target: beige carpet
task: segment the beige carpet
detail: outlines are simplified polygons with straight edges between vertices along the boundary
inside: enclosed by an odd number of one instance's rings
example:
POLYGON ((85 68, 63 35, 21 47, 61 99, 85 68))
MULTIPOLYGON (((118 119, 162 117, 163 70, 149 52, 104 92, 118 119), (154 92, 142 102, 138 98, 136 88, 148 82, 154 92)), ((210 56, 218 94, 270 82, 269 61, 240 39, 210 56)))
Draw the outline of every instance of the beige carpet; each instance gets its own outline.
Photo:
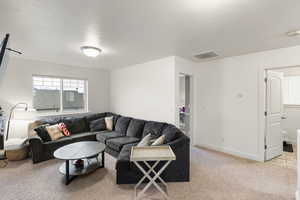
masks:
MULTIPOLYGON (((185 183, 170 183, 169 186, 170 199, 183 200, 269 200, 287 200, 294 199, 294 195, 296 188, 296 170, 292 168, 284 168, 270 163, 259 163, 238 158, 212 151, 201 149, 193 149, 191 154, 191 182, 185 183)), ((73 200, 129 200, 133 198, 133 185, 116 185, 114 168, 115 162, 113 158, 107 155, 106 158, 106 169, 100 169, 89 175, 75 179, 69 186, 65 186, 63 182, 63 177, 57 170, 62 161, 52 160, 34 165, 28 160, 16 162, 10 162, 6 168, 0 169, 0 200, 64 200, 68 199, 73 200)), ((161 195, 156 194, 156 189, 151 189, 143 199, 152 200, 164 199, 161 195)))

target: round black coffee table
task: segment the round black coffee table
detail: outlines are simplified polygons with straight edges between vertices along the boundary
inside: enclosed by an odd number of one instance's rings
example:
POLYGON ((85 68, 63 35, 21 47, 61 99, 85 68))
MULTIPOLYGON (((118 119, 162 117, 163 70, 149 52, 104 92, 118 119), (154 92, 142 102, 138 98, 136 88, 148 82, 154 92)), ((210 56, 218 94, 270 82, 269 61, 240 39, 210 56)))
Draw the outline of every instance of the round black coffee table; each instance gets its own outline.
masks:
POLYGON ((85 141, 83 142, 79 142, 70 144, 62 147, 58 149, 54 152, 54 157, 58 159, 65 160, 65 163, 60 166, 59 171, 66 176, 66 185, 68 185, 75 177, 92 172, 99 168, 104 168, 104 156, 105 144, 97 142, 91 141, 85 141), (82 167, 76 167, 71 161, 75 161, 78 160, 84 161, 82 167), (101 159, 101 164, 99 161, 98 157, 100 153, 102 154, 101 159))

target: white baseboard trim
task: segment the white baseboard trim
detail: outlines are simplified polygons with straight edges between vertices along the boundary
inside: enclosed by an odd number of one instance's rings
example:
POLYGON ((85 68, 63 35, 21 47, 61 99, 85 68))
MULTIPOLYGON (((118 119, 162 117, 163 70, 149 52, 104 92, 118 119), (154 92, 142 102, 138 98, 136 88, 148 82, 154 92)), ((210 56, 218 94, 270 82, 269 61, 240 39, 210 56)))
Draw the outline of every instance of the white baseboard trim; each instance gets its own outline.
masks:
POLYGON ((299 197, 299 191, 297 190, 295 194, 295 196, 296 200, 300 200, 299 197))
POLYGON ((261 162, 265 162, 263 160, 259 159, 259 156, 257 155, 249 154, 238 151, 230 148, 224 147, 220 147, 215 145, 207 144, 198 144, 194 146, 202 147, 213 150, 222 152, 228 154, 233 155, 239 157, 248 159, 261 162))

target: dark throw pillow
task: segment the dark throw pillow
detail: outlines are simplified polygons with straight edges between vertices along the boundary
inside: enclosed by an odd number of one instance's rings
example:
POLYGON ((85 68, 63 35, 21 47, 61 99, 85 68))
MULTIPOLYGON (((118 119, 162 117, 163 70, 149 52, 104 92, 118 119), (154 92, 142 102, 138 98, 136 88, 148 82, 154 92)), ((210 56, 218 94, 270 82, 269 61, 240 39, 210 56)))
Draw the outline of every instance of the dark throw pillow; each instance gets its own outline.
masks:
POLYGON ((162 122, 149 121, 147 123, 146 121, 143 132, 143 137, 145 137, 150 131, 152 134, 153 138, 157 138, 161 136, 162 134, 163 125, 164 126, 167 124, 162 122))
POLYGON ((141 138, 142 136, 142 134, 144 127, 146 121, 137 119, 132 119, 130 122, 128 127, 127 130, 126 136, 141 138))
POLYGON ((41 138, 43 142, 46 142, 51 141, 51 137, 49 135, 47 129, 46 131, 46 126, 48 125, 41 125, 34 129, 39 137, 41 138))
POLYGON ((89 127, 91 132, 102 131, 106 130, 106 127, 105 118, 99 118, 101 119, 97 119, 90 122, 89 127))
POLYGON ((126 132, 129 124, 131 120, 131 118, 129 117, 120 117, 117 121, 115 127, 115 131, 121 133, 122 135, 126 135, 126 132))
POLYGON ((66 124, 68 130, 73 134, 81 133, 89 131, 89 129, 87 125, 87 123, 85 119, 86 118, 66 118, 62 121, 66 124))
POLYGON ((163 129, 162 134, 163 135, 165 135, 165 141, 168 143, 176 139, 179 134, 181 131, 176 127, 173 125, 169 124, 163 129))

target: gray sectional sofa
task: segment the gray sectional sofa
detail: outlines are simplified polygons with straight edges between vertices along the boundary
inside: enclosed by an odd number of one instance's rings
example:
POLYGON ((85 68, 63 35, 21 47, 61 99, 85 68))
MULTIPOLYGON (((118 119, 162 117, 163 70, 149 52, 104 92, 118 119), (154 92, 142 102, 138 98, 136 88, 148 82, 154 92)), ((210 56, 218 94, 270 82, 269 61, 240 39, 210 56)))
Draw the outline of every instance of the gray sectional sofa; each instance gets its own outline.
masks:
POLYGON ((166 139, 166 144, 170 145, 175 154, 177 159, 171 163, 161 176, 166 182, 189 181, 190 175, 190 139, 173 125, 161 122, 149 121, 127 117, 108 112, 104 113, 89 114, 78 117, 63 117, 43 119, 43 123, 48 124, 55 124, 61 122, 65 123, 72 133, 70 137, 64 137, 55 141, 43 142, 42 139, 37 136, 29 138, 29 141, 33 163, 36 163, 51 159, 53 158, 53 152, 60 147, 72 143, 80 141, 98 141, 107 145, 105 151, 117 159, 116 166, 115 166, 117 178, 117 184, 124 184, 137 183, 143 175, 130 160, 131 147, 137 145, 138 143, 146 134, 151 133, 155 139, 164 134, 166 139), (89 122, 108 116, 113 116, 113 131, 99 131, 93 132, 89 130, 89 122))

